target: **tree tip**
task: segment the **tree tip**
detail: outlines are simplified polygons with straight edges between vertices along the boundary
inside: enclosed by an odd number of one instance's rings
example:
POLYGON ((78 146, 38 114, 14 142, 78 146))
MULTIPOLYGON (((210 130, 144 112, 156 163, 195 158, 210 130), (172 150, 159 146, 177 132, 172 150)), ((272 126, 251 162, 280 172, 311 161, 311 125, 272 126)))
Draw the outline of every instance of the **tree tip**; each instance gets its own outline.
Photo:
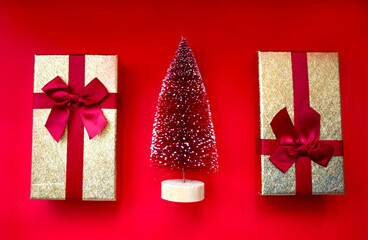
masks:
POLYGON ((185 49, 189 48, 189 45, 187 41, 187 38, 183 36, 181 36, 181 40, 179 44, 179 49, 185 49))
POLYGON ((181 37, 181 41, 180 44, 188 45, 187 40, 187 38, 182 35, 181 37))

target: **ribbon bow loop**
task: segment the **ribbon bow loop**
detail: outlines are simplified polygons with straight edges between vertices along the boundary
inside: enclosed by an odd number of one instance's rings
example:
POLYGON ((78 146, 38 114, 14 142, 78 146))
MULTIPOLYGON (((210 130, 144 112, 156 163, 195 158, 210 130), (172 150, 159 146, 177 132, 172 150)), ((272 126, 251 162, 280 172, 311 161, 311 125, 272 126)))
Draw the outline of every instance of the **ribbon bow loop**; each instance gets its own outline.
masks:
POLYGON ((54 139, 58 142, 62 135, 67 124, 72 106, 76 106, 80 115, 82 122, 86 129, 90 139, 91 139, 101 132, 107 123, 99 104, 103 99, 107 97, 109 93, 101 82, 96 78, 92 80, 89 84, 82 89, 81 93, 71 93, 70 89, 59 76, 57 76, 43 87, 42 89, 47 96, 54 100, 54 104, 52 108, 46 123, 45 126, 48 130, 54 139))
POLYGON ((298 117, 299 119, 299 126, 294 126, 288 113, 286 108, 284 108, 277 113, 271 122, 271 127, 276 137, 279 146, 277 148, 270 156, 270 161, 279 169, 284 173, 289 169, 299 156, 308 156, 313 161, 325 167, 326 167, 333 154, 333 147, 329 145, 319 142, 320 132, 320 114, 304 103, 301 103, 300 112, 298 117))

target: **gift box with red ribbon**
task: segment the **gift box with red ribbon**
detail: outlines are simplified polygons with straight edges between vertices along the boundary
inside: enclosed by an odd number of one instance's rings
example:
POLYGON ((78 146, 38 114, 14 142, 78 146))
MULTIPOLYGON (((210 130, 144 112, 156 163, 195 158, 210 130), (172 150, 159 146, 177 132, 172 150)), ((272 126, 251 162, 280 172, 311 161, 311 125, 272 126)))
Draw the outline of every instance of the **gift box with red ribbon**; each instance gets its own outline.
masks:
POLYGON ((260 194, 265 195, 289 195, 344 194, 344 170, 342 136, 340 91, 339 66, 338 53, 314 52, 258 52, 259 66, 260 114, 260 135, 261 175, 260 194))
POLYGON ((35 55, 34 82, 33 115, 31 191, 31 199, 72 199, 95 200, 115 200, 116 196, 116 138, 117 116, 117 55, 35 55))

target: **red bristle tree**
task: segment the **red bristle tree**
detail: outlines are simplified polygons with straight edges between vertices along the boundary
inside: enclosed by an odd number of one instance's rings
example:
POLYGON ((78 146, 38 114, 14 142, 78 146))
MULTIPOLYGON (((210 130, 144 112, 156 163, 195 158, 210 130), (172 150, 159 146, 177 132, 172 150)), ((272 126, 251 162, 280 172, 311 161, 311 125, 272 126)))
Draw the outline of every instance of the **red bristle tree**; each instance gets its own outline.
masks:
POLYGON ((182 38, 174 59, 163 82, 162 88, 159 97, 153 132, 153 136, 151 150, 151 161, 153 166, 160 166, 183 170, 183 179, 185 180, 185 169, 195 169, 208 172, 214 172, 218 170, 217 153, 214 130, 210 110, 209 102, 201 76, 191 49, 188 44, 186 39, 182 38))

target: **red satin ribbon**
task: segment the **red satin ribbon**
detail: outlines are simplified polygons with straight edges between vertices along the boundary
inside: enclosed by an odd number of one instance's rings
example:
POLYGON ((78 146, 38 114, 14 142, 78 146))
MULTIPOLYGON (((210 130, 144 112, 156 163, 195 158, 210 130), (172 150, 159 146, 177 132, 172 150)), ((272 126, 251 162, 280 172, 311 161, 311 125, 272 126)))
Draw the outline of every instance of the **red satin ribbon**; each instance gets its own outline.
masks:
POLYGON ((333 155, 333 147, 329 145, 319 142, 320 130, 320 115, 310 107, 304 104, 301 104, 299 115, 299 125, 297 130, 294 126, 285 107, 272 119, 271 126, 278 142, 278 146, 275 151, 271 154, 270 159, 271 162, 284 173, 296 162, 299 156, 307 156, 313 161, 325 167, 327 166, 329 161, 333 155))
POLYGON ((96 78, 94 79, 77 94, 71 91, 69 87, 63 82, 60 77, 56 77, 42 88, 46 95, 55 101, 45 126, 56 141, 59 141, 67 124, 70 114, 72 106, 77 108, 81 119, 90 139, 91 139, 101 132, 107 123, 99 104, 108 94, 107 90, 101 82, 96 78))
POLYGON ((270 160, 274 165, 284 173, 288 170, 293 163, 295 163, 296 191, 296 195, 308 195, 312 194, 311 160, 325 167, 326 167, 332 156, 342 156, 343 152, 342 141, 334 140, 319 140, 320 132, 320 115, 309 106, 309 87, 308 80, 307 57, 305 52, 293 52, 291 55, 292 61, 293 83, 294 109, 294 127, 285 107, 272 120, 271 125, 277 140, 261 139, 261 155, 271 155, 270 160))
MULTIPOLYGON (((291 55, 292 65, 293 85, 294 107, 294 119, 295 127, 299 130, 299 118, 296 116, 300 116, 300 111, 301 101, 309 106, 309 90, 308 77, 307 56, 305 52, 292 52, 291 55)), ((304 156, 300 156, 297 160, 295 164, 296 191, 296 195, 308 195, 312 194, 312 186, 311 167, 311 163, 309 159, 304 156)))
POLYGON ((68 122, 67 157, 66 188, 66 199, 82 199, 83 171, 83 158, 84 136, 83 126, 85 127, 90 138, 94 137, 103 130, 107 122, 102 112, 101 108, 117 109, 117 93, 108 93, 106 89, 100 81, 96 78, 91 81, 87 86, 84 86, 85 82, 84 76, 85 62, 85 55, 69 55, 69 87, 58 77, 57 77, 44 86, 42 90, 46 93, 34 93, 34 98, 33 109, 39 109, 52 108, 45 126, 56 141, 59 141, 68 122))
MULTIPOLYGON (((279 145, 278 144, 277 140, 271 139, 261 139, 260 143, 259 141, 260 148, 261 150, 256 152, 262 155, 271 155, 279 145)), ((343 156, 343 145, 342 141, 338 140, 319 140, 320 143, 326 144, 332 146, 334 151, 333 152, 333 156, 343 156)))

